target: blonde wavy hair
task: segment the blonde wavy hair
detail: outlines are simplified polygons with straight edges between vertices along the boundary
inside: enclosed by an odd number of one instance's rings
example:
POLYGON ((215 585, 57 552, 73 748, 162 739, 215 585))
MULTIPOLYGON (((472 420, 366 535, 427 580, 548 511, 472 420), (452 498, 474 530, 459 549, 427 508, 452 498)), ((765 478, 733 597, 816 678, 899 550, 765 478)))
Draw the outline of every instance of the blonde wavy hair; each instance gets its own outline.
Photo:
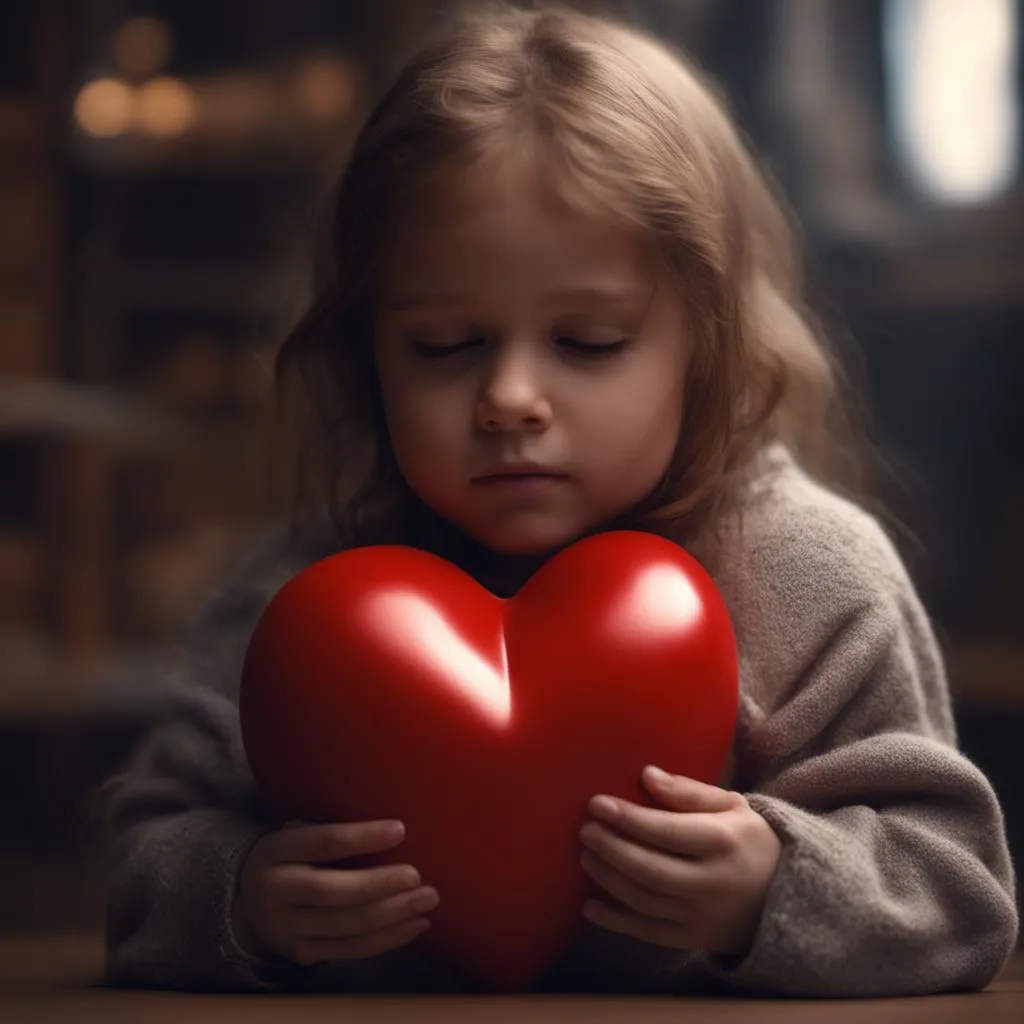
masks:
POLYGON ((620 524, 695 538, 728 506, 751 459, 770 442, 783 441, 806 470, 841 492, 855 496, 861 486, 861 451, 840 365, 803 304, 801 260, 788 209, 753 158, 714 87, 684 56, 640 30, 609 19, 550 5, 535 10, 475 5, 476 13, 461 18, 415 55, 374 108, 354 145, 337 190, 312 304, 281 346, 276 367, 281 400, 290 411, 300 411, 299 509, 319 502, 345 545, 401 541, 417 500, 405 484, 390 448, 372 351, 376 273, 395 226, 420 189, 435 185, 452 172, 529 156, 567 203, 647 233, 679 282, 692 316, 693 347, 682 428, 670 468, 654 492, 620 524))

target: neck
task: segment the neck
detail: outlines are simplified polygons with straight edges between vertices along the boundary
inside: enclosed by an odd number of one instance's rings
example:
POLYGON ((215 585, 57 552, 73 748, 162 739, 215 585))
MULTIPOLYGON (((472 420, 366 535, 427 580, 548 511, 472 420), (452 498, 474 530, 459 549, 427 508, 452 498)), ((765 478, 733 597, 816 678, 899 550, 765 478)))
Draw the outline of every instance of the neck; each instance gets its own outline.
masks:
POLYGON ((500 597, 512 597, 523 585, 556 551, 520 555, 504 554, 487 547, 422 504, 417 502, 411 518, 411 538, 414 545, 446 559, 459 567, 493 593, 500 597))
MULTIPOLYGON (((580 537, 547 551, 535 554, 511 555, 494 551, 438 515, 418 500, 414 498, 409 521, 409 536, 413 545, 437 555, 456 565, 497 596, 512 597, 542 565, 580 537)), ((614 530, 643 530, 671 537, 671 532, 640 526, 624 514, 587 532, 587 536, 614 530)))

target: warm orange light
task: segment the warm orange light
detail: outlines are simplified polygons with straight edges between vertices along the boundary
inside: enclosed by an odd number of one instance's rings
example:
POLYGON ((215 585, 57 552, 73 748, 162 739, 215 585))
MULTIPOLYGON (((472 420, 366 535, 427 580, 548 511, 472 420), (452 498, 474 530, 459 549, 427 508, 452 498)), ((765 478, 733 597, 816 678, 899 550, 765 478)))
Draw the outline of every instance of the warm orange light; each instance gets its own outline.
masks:
POLYGON ((74 105, 75 120, 83 132, 98 138, 111 138, 124 134, 131 126, 134 100, 134 92, 131 86, 119 79, 96 79, 82 87, 77 96, 74 105))
POLYGON ((138 90, 135 106, 135 124, 140 132, 157 137, 174 137, 188 132, 195 124, 197 113, 195 95, 188 85, 176 78, 162 77, 147 83, 138 90))
POLYGON ((295 82, 296 96, 300 105, 307 115, 317 120, 336 120, 347 114, 353 105, 356 89, 354 73, 348 64, 339 58, 331 55, 322 55, 308 59, 299 70, 295 82))
POLYGON ((239 74, 230 76, 220 76, 216 80, 205 82, 201 87, 201 114, 204 130, 217 135, 239 138, 259 133, 272 118, 276 98, 273 86, 250 74, 239 74))
POLYGON ((168 25, 155 17, 137 17, 127 21, 119 27, 112 40, 112 55, 119 69, 126 75, 142 77, 155 75, 168 65, 173 49, 173 35, 168 25))

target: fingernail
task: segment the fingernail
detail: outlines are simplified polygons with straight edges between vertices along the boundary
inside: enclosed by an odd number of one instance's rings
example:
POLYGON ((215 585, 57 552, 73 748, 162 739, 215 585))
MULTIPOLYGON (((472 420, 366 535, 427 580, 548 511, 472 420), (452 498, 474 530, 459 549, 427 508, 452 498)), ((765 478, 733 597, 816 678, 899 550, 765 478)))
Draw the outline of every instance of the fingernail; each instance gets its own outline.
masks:
POLYGON ((399 839, 404 837, 405 833, 405 827, 403 822, 399 821, 389 821, 384 823, 383 828, 385 835, 388 839, 399 839))
POLYGON ((653 782, 660 785, 666 785, 671 781, 672 775, 653 765, 648 765, 645 770, 649 779, 653 782))
POLYGON ((398 889, 408 889, 420 885, 420 877, 416 869, 409 866, 405 866, 391 873, 388 877, 389 884, 398 889))
POLYGON ((598 795, 593 798, 591 802, 591 808, 594 813, 603 814, 608 817, 616 815, 619 809, 618 804, 611 797, 604 795, 598 795))
POLYGON ((423 913, 433 909, 439 904, 439 897, 436 890, 428 889, 410 899, 409 906, 414 913, 423 913))

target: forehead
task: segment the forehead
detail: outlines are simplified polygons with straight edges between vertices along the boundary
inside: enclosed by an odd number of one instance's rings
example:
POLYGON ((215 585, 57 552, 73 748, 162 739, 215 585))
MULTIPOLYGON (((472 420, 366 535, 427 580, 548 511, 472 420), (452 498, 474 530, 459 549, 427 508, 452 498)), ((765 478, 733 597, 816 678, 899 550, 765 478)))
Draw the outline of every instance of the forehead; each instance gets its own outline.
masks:
POLYGON ((647 280, 651 276, 653 257, 652 247, 622 220, 575 203, 544 174, 528 167, 471 167, 438 179, 415 194, 398 220, 383 263, 382 284, 385 291, 412 284, 425 289, 451 286, 455 279, 468 290, 493 286, 502 278, 507 288, 542 282, 549 284, 573 278, 647 280))

